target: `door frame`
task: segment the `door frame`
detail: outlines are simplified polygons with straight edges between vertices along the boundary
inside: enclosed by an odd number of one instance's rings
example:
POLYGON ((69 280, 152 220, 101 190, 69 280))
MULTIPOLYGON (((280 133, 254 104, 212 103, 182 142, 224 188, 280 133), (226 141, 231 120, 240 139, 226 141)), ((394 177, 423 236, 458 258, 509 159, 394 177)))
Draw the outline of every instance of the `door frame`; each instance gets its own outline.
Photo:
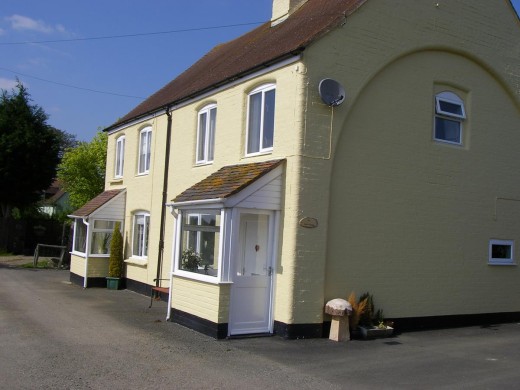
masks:
MULTIPOLYGON (((274 301, 276 280, 278 257, 279 218, 280 212, 275 210, 252 209, 240 208, 234 208, 232 211, 233 240, 232 247, 233 261, 230 268, 231 272, 231 283, 237 274, 237 268, 240 256, 239 252, 241 243, 240 242, 242 236, 240 231, 241 217, 244 214, 256 214, 269 216, 268 233, 268 248, 267 252, 268 256, 267 262, 268 266, 272 267, 269 283, 268 306, 269 304, 268 317, 268 326, 267 333, 273 333, 274 325, 274 301)), ((233 299, 235 291, 232 283, 230 292, 229 311, 229 317, 228 336, 231 336, 232 320, 232 315, 234 308, 233 299)))

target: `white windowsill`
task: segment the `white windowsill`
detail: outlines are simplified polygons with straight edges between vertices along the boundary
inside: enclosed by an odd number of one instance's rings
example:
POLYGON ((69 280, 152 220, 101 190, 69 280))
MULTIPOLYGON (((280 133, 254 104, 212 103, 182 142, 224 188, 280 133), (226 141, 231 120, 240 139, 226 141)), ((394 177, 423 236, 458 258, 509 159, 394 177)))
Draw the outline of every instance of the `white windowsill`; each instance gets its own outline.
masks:
POLYGON ((264 151, 247 154, 247 152, 244 156, 244 158, 250 158, 260 156, 268 155, 273 153, 273 149, 268 149, 270 150, 264 150, 264 151))
POLYGON ((518 264, 515 262, 508 261, 510 262, 504 261, 488 261, 488 265, 495 266, 495 265, 502 266, 515 266, 518 264))
POLYGON ((215 277, 196 273, 187 271, 179 270, 172 272, 173 276, 185 278, 186 279, 195 280, 208 283, 217 285, 224 284, 232 284, 232 282, 225 282, 219 281, 218 277, 215 277))
POLYGON ((86 255, 86 253, 84 253, 72 251, 71 253, 70 251, 70 254, 76 256, 84 258, 88 257, 86 255))
POLYGON ((124 260, 125 263, 130 264, 142 266, 146 266, 148 263, 148 259, 146 258, 131 257, 128 259, 124 260))
POLYGON ((212 165, 213 163, 213 161, 202 161, 200 162, 196 162, 194 166, 197 167, 212 165))

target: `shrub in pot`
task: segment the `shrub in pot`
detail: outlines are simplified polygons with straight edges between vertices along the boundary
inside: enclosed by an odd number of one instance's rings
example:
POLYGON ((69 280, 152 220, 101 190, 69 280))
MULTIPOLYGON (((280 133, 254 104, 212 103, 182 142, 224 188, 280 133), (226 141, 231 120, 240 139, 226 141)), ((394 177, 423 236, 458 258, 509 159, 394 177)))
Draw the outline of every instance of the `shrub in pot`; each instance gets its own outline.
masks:
POLYGON ((112 289, 117 289, 121 288, 121 280, 123 268, 123 238, 120 229, 121 223, 116 221, 110 244, 109 271, 107 279, 107 288, 112 289))

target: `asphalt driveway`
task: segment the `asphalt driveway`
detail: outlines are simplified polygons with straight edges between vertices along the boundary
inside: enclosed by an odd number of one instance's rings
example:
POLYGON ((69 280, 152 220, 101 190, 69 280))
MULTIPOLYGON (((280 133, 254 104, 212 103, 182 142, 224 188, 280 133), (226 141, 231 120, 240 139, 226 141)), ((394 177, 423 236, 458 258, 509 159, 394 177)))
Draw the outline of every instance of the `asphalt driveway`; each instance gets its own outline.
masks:
POLYGON ((287 341, 277 337, 225 340, 217 341, 165 320, 166 303, 156 301, 152 309, 148 309, 149 298, 129 291, 111 291, 104 289, 83 289, 68 282, 69 271, 19 269, 0 264, 0 389, 216 389, 433 389, 481 389, 520 388, 520 324, 500 324, 488 326, 407 333, 388 339, 335 343, 325 339, 287 341))

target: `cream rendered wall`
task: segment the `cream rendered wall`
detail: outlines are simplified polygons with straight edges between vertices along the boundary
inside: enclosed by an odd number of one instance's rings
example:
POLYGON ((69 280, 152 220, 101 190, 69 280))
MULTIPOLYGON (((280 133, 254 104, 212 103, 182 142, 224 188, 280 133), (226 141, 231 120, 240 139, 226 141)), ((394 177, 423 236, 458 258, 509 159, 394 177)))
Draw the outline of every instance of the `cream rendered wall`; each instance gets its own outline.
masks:
POLYGON ((392 317, 512 311, 520 307, 517 267, 487 266, 488 240, 494 238, 520 239, 520 202, 499 202, 497 222, 493 219, 495 196, 518 198, 520 179, 516 162, 519 142, 520 72, 519 22, 508 1, 469 1, 446 2, 369 0, 344 25, 305 50, 303 59, 308 69, 304 152, 300 190, 305 195, 300 202, 299 215, 318 218, 319 226, 315 229, 297 228, 295 291, 292 303, 295 323, 320 323, 323 319, 323 306, 327 299, 347 296, 353 289, 359 294, 367 290, 374 294, 377 305, 392 317), (432 141, 434 93, 447 87, 462 93, 468 113, 463 147, 440 145, 432 141), (347 90, 347 100, 340 106, 331 110, 322 103, 317 93, 318 82, 326 76, 340 81, 347 90), (329 159, 329 140, 332 144, 332 154, 329 159))
MULTIPOLYGON (((126 188, 126 206, 123 237, 125 244, 125 251, 126 277, 133 280, 150 285, 154 285, 153 279, 156 278, 159 240, 160 220, 162 205, 162 193, 166 139, 167 119, 166 114, 159 114, 158 116, 119 130, 109 135, 108 143, 106 189, 126 188), (135 211, 146 211, 150 213, 150 228, 148 242, 148 254, 147 263, 132 258, 132 246, 133 216, 135 211), (152 144, 150 170, 148 174, 138 175, 138 168, 139 140, 140 131, 148 126, 152 126, 152 144), (115 150, 116 140, 123 135, 125 136, 125 154, 123 179, 114 179, 115 150)), ((167 243, 164 250, 161 278, 169 279, 170 259, 170 253, 171 245, 167 243)), ((171 237, 171 226, 167 225, 166 231, 171 237)))
POLYGON ((85 277, 85 258, 83 257, 71 254, 70 272, 82 277, 85 277))
MULTIPOLYGON (((298 154, 301 143, 300 139, 301 125, 301 105, 304 95, 302 85, 304 69, 300 63, 295 63, 219 92, 210 97, 201 99, 172 112, 173 126, 170 172, 169 200, 224 166, 241 163, 248 163, 283 158, 287 159, 284 181, 285 190, 281 223, 279 254, 276 267, 275 306, 275 319, 286 322, 291 316, 294 263, 294 232, 296 228, 298 211, 297 196, 299 187, 298 180, 299 165, 298 154), (247 113, 247 94, 256 87, 269 83, 276 83, 276 98, 274 147, 272 153, 251 157, 245 157, 245 133, 247 113), (195 162, 197 119, 198 110, 210 103, 217 103, 215 147, 215 158, 212 164, 197 166, 195 162)), ((227 323, 229 315, 228 307, 230 286, 225 284, 212 286, 202 282, 192 281, 176 277, 173 282, 172 307, 215 322, 227 323), (201 294, 193 293, 200 290, 201 294)), ((166 247, 172 246, 173 234, 171 229, 166 236, 166 247)), ((167 226, 172 226, 175 222, 173 216, 168 216, 167 226)))

